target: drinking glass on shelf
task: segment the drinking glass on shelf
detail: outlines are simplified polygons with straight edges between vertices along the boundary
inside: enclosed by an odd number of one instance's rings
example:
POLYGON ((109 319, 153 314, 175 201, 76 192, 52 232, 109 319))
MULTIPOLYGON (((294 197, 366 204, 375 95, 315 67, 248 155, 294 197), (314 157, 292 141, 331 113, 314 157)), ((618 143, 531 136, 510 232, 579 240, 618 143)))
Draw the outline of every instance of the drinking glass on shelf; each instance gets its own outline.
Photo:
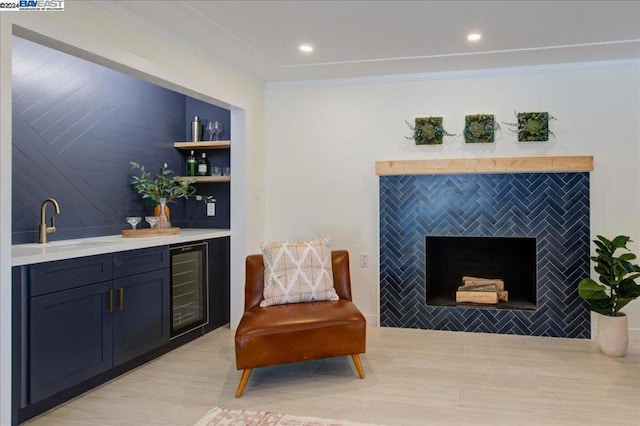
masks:
POLYGON ((212 167, 212 176, 222 176, 222 171, 221 167, 219 167, 215 166, 217 167, 212 167))
POLYGON ((146 216, 145 219, 149 224, 151 229, 155 228, 155 227, 159 220, 159 217, 157 216, 146 216))
POLYGON ((206 129, 209 134, 209 140, 211 141, 218 140, 218 137, 222 130, 222 125, 220 122, 216 121, 209 121, 207 125, 206 129))
POLYGON ((126 221, 131 225, 133 230, 135 230, 137 225, 138 224, 142 221, 141 217, 126 217, 126 221))
POLYGON ((224 167, 223 170, 223 176, 230 176, 230 169, 231 171, 230 167, 224 167))

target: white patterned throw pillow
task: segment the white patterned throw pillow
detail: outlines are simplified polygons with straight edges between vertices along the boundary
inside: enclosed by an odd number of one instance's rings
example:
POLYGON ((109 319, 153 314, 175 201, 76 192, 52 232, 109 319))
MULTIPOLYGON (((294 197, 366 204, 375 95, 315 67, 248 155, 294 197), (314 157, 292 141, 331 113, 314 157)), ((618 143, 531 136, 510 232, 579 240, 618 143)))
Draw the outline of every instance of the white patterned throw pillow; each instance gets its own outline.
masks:
POLYGON ((265 285, 263 294, 264 300, 260 303, 260 307, 282 304, 329 300, 338 300, 339 298, 333 286, 333 276, 331 262, 330 238, 326 237, 307 241, 283 242, 266 241, 261 244, 265 268, 265 285))

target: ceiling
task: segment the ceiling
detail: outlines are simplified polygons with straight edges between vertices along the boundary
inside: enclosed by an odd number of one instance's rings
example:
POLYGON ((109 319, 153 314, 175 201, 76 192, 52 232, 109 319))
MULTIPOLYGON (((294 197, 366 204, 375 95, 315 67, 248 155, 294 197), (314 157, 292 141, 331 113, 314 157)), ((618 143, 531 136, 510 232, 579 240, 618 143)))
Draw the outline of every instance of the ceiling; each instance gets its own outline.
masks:
POLYGON ((265 81, 309 80, 436 72, 636 58, 640 58, 640 1, 307 1, 124 1, 95 1, 100 5, 146 29, 185 43, 202 56, 222 61, 265 81), (473 31, 482 33, 482 39, 474 44, 466 40, 466 35, 473 31), (315 50, 308 55, 298 51, 299 43, 311 43, 315 50))

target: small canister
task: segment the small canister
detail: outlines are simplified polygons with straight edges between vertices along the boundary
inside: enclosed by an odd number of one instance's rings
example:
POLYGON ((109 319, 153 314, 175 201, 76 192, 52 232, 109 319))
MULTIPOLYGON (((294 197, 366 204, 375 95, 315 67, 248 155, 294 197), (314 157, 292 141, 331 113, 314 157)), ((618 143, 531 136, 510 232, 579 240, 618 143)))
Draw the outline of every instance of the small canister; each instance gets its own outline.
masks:
POLYGON ((201 141, 202 129, 202 123, 199 117, 200 116, 195 115, 192 122, 191 123, 191 129, 192 141, 195 142, 201 141))

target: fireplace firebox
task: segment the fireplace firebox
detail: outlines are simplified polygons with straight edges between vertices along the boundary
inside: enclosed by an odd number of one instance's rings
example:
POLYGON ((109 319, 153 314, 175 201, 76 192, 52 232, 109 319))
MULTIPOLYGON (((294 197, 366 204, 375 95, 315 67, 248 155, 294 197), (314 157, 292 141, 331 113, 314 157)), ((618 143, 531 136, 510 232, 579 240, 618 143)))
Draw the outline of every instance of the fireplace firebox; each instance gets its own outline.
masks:
POLYGON ((426 304, 436 306, 454 306, 463 307, 469 305, 456 303, 456 292, 462 284, 462 276, 500 279, 504 281, 505 290, 508 291, 508 301, 484 305, 473 304, 473 308, 484 307, 494 309, 513 309, 536 310, 536 284, 537 280, 536 239, 527 237, 475 237, 427 236, 425 245, 426 263, 426 304))

